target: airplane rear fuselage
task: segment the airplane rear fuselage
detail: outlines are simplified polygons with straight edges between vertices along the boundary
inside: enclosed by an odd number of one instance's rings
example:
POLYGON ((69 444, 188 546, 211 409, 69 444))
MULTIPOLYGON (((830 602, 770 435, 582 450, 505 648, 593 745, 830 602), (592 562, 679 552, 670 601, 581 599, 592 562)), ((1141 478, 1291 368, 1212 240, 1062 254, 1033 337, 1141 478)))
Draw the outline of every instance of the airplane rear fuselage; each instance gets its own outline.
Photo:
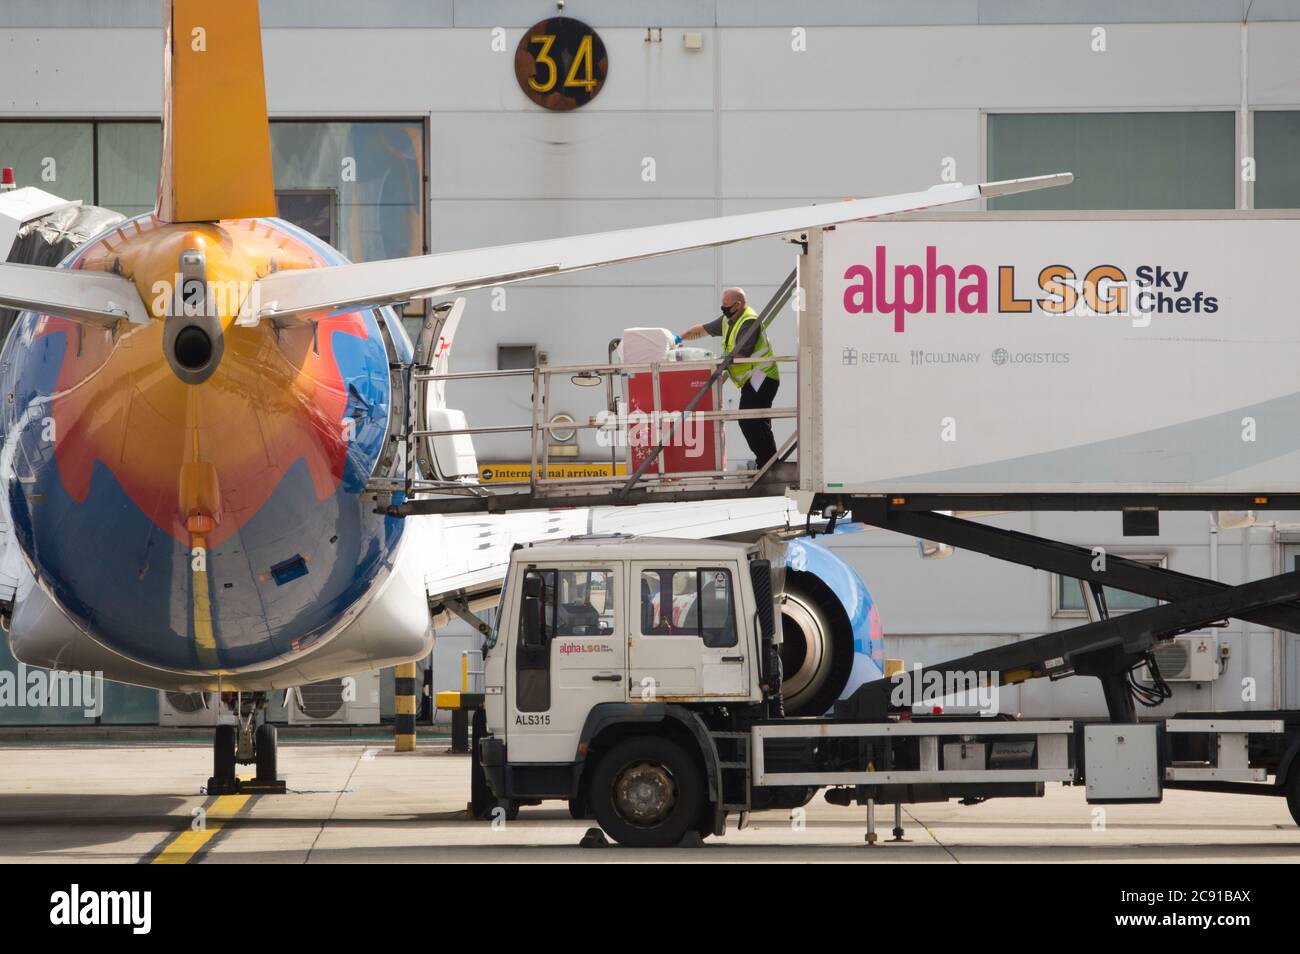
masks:
POLYGON ((199 674, 253 672, 280 665, 328 641, 391 572, 404 524, 376 513, 363 491, 388 439, 391 392, 388 341, 401 360, 409 360, 410 345, 392 309, 367 308, 278 326, 266 320, 247 328, 236 323, 238 308, 253 281, 275 270, 343 265, 343 256, 315 238, 275 218, 201 224, 165 224, 145 214, 83 245, 60 267, 117 272, 134 282, 153 317, 147 324, 118 323, 113 329, 29 311, 20 317, 0 356, 5 504, 17 540, 40 587, 93 640, 125 658, 162 670, 199 674), (202 252, 208 285, 206 300, 178 301, 173 297, 184 254, 202 252), (203 351, 202 335, 184 332, 186 323, 208 329, 216 367, 185 381, 183 340, 203 351))

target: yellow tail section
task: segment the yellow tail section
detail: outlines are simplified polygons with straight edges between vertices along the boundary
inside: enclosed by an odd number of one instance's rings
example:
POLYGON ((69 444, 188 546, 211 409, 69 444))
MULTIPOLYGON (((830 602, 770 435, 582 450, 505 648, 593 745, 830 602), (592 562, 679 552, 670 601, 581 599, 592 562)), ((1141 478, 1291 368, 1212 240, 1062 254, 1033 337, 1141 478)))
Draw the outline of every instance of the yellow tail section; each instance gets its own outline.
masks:
POLYGON ((264 81, 258 0, 166 0, 162 168, 159 188, 158 215, 163 222, 203 222, 276 215, 264 81))

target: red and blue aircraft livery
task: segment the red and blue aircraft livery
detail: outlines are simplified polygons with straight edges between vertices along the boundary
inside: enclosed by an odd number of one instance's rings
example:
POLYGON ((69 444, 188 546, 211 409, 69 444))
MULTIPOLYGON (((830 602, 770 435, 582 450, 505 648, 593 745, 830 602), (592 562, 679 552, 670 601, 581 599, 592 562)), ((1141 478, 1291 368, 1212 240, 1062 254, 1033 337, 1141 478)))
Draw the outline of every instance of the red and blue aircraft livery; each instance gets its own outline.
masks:
POLYGON ((110 649, 163 670, 197 673, 252 671, 277 663, 331 635, 391 569, 403 522, 374 513, 376 500, 363 492, 389 435, 390 361, 410 361, 410 344, 396 315, 388 308, 365 309, 277 327, 267 320, 249 328, 235 324, 240 293, 213 296, 223 344, 216 370, 198 385, 181 380, 164 352, 164 325, 181 254, 191 249, 204 253, 209 287, 242 289, 275 269, 346 264, 340 253, 288 223, 275 219, 247 219, 204 224, 165 224, 151 214, 132 219, 94 238, 62 263, 63 268, 113 271, 133 280, 155 318, 146 324, 107 328, 49 315, 24 313, 0 356, 4 449, 12 458, 6 496, 14 532, 40 584, 86 633, 110 649))

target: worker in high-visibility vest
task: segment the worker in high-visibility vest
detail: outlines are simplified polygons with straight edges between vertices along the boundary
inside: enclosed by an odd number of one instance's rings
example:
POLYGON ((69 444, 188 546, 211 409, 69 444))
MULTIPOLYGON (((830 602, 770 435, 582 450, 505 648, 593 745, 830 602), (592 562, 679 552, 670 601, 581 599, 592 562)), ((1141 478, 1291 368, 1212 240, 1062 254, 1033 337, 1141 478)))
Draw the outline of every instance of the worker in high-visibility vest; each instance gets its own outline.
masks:
MULTIPOLYGON (((680 334, 683 341, 709 336, 720 336, 723 340, 723 355, 735 354, 736 358, 727 372, 740 391, 739 409, 771 409, 779 387, 779 371, 776 362, 760 360, 773 357, 774 352, 755 311, 749 307, 743 290, 735 287, 724 290, 721 300, 722 314, 712 321, 693 326, 680 334)), ((761 468, 777 453, 770 418, 754 418, 739 421, 740 428, 755 458, 757 467, 761 468)))

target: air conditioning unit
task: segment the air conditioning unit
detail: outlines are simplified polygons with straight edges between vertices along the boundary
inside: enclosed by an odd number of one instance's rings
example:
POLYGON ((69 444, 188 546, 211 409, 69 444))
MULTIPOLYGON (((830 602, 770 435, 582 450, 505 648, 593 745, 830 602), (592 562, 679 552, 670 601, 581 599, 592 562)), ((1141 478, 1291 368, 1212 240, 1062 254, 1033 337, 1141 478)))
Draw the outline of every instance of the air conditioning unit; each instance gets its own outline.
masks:
POLYGON ((219 693, 209 692, 205 693, 201 692, 192 693, 159 691, 159 726, 216 726, 224 714, 228 720, 234 717, 232 710, 222 702, 219 693))
MULTIPOLYGON (((1221 674, 1218 636, 1213 634, 1188 634, 1174 637, 1172 641, 1162 644, 1152 651, 1161 675, 1167 682, 1208 682, 1217 680, 1221 674)), ((1151 682, 1150 673, 1145 671, 1145 681, 1151 682)))
POLYGON ((380 723, 380 674, 377 670, 302 686, 290 691, 287 700, 288 722, 292 725, 336 724, 347 725, 372 725, 380 723))

